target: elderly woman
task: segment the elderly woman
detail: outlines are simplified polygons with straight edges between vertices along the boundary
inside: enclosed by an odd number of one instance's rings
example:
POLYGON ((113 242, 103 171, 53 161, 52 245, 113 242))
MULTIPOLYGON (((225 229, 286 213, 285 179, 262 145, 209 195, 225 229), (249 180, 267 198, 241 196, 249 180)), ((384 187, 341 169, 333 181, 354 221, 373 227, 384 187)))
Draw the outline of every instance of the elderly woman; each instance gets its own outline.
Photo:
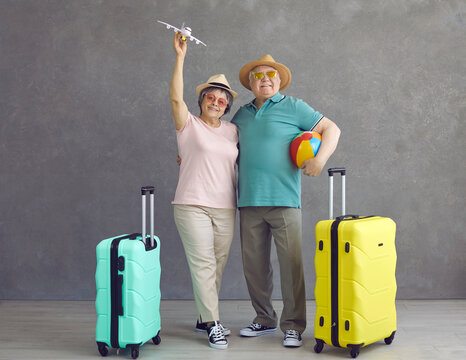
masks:
POLYGON ((237 143, 238 139, 236 126, 220 118, 230 111, 233 99, 237 97, 237 93, 232 90, 223 74, 213 75, 207 81, 196 88, 200 110, 199 118, 190 113, 183 99, 183 66, 187 48, 187 42, 181 40, 181 34, 174 35, 173 46, 176 53, 176 59, 170 87, 170 97, 177 138, 179 155, 182 159, 178 183, 174 200, 174 218, 185 252, 191 275, 194 295, 197 311, 196 331, 207 332, 210 346, 217 349, 226 349, 228 345, 225 336, 230 334, 230 330, 222 326, 219 321, 218 297, 223 270, 226 264, 234 231, 236 207, 236 183, 235 166, 238 153, 237 143))

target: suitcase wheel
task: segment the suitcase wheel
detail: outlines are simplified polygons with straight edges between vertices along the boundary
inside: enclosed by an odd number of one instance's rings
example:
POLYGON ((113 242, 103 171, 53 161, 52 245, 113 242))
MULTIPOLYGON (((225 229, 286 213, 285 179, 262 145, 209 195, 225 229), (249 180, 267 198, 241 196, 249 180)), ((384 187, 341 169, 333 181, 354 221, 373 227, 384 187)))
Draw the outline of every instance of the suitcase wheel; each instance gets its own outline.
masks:
POLYGON ((390 345, 393 341, 396 331, 395 331, 390 335, 391 336, 384 339, 384 340, 387 345, 390 345))
POLYGON ((152 340, 155 345, 159 345, 161 343, 161 339, 159 335, 160 332, 158 332, 156 336, 152 338, 152 340))
POLYGON ((105 343, 99 342, 97 342, 98 350, 101 355, 102 356, 104 357, 108 355, 108 350, 105 343))
POLYGON ((139 345, 131 345, 131 357, 134 359, 138 358, 139 354, 139 345))
POLYGON ((321 339, 316 339, 316 346, 315 344, 314 349, 315 353, 320 353, 323 349, 324 345, 324 341, 320 340, 321 339))
POLYGON ((349 348, 350 346, 350 354, 352 358, 356 358, 359 354, 361 345, 348 345, 349 348))

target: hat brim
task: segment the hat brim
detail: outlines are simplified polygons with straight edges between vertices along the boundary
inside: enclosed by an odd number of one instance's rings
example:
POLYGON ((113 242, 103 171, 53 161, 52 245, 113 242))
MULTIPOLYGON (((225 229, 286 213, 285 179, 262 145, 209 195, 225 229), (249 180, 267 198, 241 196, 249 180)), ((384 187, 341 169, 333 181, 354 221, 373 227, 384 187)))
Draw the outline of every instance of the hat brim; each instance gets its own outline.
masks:
POLYGON ((215 87, 228 92, 232 95, 234 101, 236 99, 238 95, 237 93, 226 86, 222 84, 218 83, 218 86, 217 84, 207 83, 203 83, 205 84, 201 84, 196 87, 196 94, 199 96, 202 90, 209 87, 215 87))
POLYGON ((259 60, 248 63, 242 67, 239 73, 239 79, 242 85, 249 90, 251 90, 249 78, 249 74, 255 67, 263 65, 270 66, 276 69, 279 73, 280 79, 281 81, 279 90, 286 89, 289 85, 291 81, 291 73, 289 69, 284 65, 273 61, 262 60, 259 60))

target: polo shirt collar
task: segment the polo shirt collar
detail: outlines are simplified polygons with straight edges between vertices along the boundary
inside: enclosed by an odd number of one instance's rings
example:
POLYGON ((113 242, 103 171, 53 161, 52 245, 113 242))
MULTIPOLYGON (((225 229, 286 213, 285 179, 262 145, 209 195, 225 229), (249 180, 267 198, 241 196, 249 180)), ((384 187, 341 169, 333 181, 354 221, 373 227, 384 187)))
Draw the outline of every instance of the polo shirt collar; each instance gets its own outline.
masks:
POLYGON ((270 100, 276 103, 280 102, 284 97, 285 96, 279 93, 281 92, 277 92, 277 94, 273 96, 270 100))
MULTIPOLYGON (((266 103, 269 99, 270 100, 276 103, 280 102, 285 96, 283 95, 279 92, 273 96, 273 97, 266 100, 266 103)), ((253 99, 248 105, 255 107, 254 103, 255 99, 253 99)))

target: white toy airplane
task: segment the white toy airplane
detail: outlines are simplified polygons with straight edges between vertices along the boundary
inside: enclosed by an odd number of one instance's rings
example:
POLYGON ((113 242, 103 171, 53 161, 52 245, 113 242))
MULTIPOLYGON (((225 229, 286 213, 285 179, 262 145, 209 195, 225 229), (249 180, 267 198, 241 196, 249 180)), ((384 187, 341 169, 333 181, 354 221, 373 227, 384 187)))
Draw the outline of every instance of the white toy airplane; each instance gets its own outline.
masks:
POLYGON ((205 43, 191 35, 192 30, 183 23, 181 29, 167 23, 157 20, 160 23, 165 25, 167 29, 173 28, 171 29, 173 29, 175 33, 179 31, 182 35, 181 39, 185 42, 188 37, 191 41, 196 41, 196 44, 204 44, 202 45, 207 46, 205 43))

